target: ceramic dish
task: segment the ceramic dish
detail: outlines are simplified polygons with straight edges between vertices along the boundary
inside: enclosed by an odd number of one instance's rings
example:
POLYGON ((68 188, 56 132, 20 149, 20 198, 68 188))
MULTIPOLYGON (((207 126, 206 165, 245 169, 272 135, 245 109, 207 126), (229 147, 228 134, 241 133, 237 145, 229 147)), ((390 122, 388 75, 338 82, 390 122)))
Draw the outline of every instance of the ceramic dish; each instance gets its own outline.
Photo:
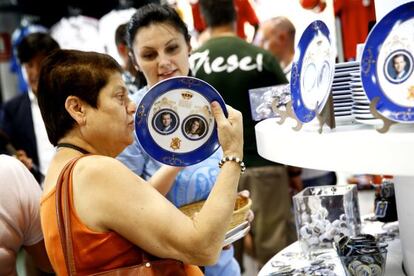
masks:
POLYGON ((155 159, 164 164, 175 166, 188 166, 202 161, 215 152, 219 147, 216 124, 210 108, 210 103, 217 100, 227 115, 225 104, 219 93, 212 86, 205 82, 196 78, 190 77, 175 77, 160 82, 153 86, 144 96, 137 109, 135 120, 135 128, 138 139, 140 143, 146 152, 155 159))
POLYGON ((414 123, 414 76, 413 72, 414 64, 414 41, 412 35, 414 32, 414 2, 409 2, 396 8, 384 16, 373 28, 368 37, 363 51, 361 65, 361 78, 364 89, 368 98, 371 102, 375 98, 379 98, 376 108, 382 115, 390 120, 402 123, 414 123))
POLYGON ((309 122, 315 118, 317 112, 322 110, 328 99, 335 69, 335 48, 332 42, 330 31, 323 21, 317 20, 309 25, 305 30, 300 39, 296 49, 291 74, 291 80, 290 84, 291 88, 292 105, 297 118, 304 123, 309 122))

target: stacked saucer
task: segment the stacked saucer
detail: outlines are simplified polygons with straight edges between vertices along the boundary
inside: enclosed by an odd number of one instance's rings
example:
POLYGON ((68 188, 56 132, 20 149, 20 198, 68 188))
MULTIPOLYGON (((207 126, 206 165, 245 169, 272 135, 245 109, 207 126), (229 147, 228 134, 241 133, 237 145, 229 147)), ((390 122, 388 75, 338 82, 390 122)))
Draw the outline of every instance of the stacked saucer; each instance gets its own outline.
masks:
POLYGON ((359 62, 345 62, 343 63, 337 63, 335 66, 335 70, 332 87, 331 88, 333 99, 334 110, 335 118, 336 122, 344 123, 348 123, 352 121, 352 109, 353 103, 351 82, 352 80, 352 73, 359 69, 359 62))
POLYGON ((357 71, 351 73, 351 83, 352 97, 354 103, 352 107, 352 112, 355 121, 364 124, 375 125, 381 122, 374 117, 370 111, 370 102, 363 88, 360 73, 360 69, 357 71))

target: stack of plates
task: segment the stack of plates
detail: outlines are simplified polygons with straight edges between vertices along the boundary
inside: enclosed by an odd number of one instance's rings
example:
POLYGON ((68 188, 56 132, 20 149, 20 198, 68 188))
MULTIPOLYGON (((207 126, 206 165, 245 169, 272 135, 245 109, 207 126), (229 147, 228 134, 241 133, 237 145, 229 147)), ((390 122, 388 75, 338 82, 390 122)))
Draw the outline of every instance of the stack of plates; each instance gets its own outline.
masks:
POLYGON ((351 73, 351 85, 353 102, 352 111, 353 116, 355 121, 364 124, 375 125, 381 123, 381 121, 375 118, 370 111, 370 102, 363 88, 361 78, 360 69, 359 70, 351 73))
POLYGON ((352 89, 352 73, 359 71, 359 62, 345 62, 343 63, 337 63, 335 66, 335 70, 332 87, 331 88, 333 99, 334 111, 335 117, 337 122, 348 122, 352 121, 352 108, 353 104, 352 89))

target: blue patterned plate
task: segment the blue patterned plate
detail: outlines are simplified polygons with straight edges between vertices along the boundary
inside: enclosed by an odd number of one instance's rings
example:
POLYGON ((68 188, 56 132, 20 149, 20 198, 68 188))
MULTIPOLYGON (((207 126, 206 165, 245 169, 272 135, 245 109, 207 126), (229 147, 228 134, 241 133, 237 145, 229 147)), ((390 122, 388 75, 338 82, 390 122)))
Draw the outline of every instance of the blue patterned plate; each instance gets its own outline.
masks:
POLYGON ((139 141, 146 152, 155 159, 164 164, 175 166, 187 166, 201 162, 215 152, 219 147, 216 125, 210 106, 211 101, 216 101, 221 105, 227 117, 227 112, 224 101, 218 92, 209 84, 199 79, 191 77, 175 77, 160 82, 155 85, 147 92, 138 106, 135 118, 135 130, 139 141))
POLYGON ((332 44, 331 36, 328 28, 323 21, 316 20, 307 27, 301 37, 296 49, 291 74, 291 89, 292 105, 296 115, 299 120, 304 123, 309 122, 316 116, 316 112, 320 112, 323 108, 329 96, 335 70, 335 48, 332 44))
POLYGON ((413 70, 414 60, 413 56, 414 52, 414 41, 413 37, 414 29, 414 2, 409 2, 396 8, 384 16, 374 27, 369 34, 363 51, 361 63, 361 80, 366 94, 370 101, 379 96, 379 101, 376 108, 382 115, 390 120, 402 123, 412 123, 414 120, 414 77, 413 70))

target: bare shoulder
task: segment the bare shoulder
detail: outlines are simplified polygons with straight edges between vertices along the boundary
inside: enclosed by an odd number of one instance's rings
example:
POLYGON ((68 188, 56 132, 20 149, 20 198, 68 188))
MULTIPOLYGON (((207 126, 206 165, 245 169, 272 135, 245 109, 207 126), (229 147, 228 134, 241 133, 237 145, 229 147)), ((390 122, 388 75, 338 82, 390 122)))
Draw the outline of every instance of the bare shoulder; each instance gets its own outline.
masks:
POLYGON ((82 158, 78 161, 78 165, 77 163, 76 168, 79 172, 90 173, 103 172, 107 173, 112 171, 115 170, 129 170, 121 162, 114 158, 106 156, 98 155, 89 155, 91 156, 86 156, 82 158), (101 171, 104 170, 106 171, 101 171))
POLYGON ((91 155, 80 159, 74 169, 74 175, 80 180, 98 180, 100 183, 115 180, 119 182, 120 178, 128 177, 131 178, 139 178, 123 164, 115 158, 105 156, 97 155, 91 155))

